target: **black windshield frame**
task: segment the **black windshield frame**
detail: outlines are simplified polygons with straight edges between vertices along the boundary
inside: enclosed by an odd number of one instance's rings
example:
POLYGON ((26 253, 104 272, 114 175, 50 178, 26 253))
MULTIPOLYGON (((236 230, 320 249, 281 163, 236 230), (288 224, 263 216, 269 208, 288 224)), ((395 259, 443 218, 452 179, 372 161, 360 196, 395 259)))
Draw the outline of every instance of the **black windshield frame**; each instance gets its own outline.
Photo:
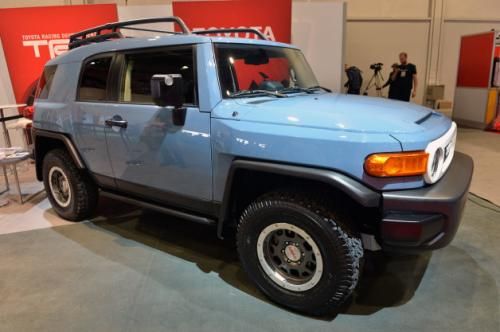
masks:
MULTIPOLYGON (((235 95, 243 91, 264 90, 278 92, 283 89, 290 90, 293 80, 293 85, 297 87, 306 89, 319 86, 318 82, 312 70, 301 51, 296 48, 255 44, 214 43, 214 49, 221 92, 223 98, 231 98, 235 95), (266 81, 267 86, 263 88, 257 85, 251 87, 245 86, 241 88, 238 84, 237 73, 233 62, 240 60, 244 60, 246 64, 253 65, 257 66, 261 65, 268 65, 265 62, 266 56, 270 59, 286 59, 289 64, 289 73, 293 73, 290 69, 293 69, 294 76, 290 74, 289 79, 279 82, 273 85, 266 81), (257 53, 265 54, 261 64, 257 62, 251 63, 254 59, 248 60, 248 56, 257 53)), ((290 91, 286 93, 297 93, 297 91, 290 91)), ((259 95, 255 93, 250 96, 257 96, 259 95)), ((251 95, 242 94, 242 97, 251 95)))

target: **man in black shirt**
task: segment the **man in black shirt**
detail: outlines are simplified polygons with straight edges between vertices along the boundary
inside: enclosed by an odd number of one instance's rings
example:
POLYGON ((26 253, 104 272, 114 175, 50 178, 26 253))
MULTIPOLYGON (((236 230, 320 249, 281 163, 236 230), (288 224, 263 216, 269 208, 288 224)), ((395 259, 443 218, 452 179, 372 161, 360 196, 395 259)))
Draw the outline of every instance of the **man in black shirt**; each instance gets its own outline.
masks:
POLYGON ((410 101, 410 97, 415 98, 418 83, 416 65, 407 62, 407 53, 402 51, 399 55, 400 63, 399 67, 397 70, 397 74, 393 84, 396 84, 398 88, 398 95, 396 99, 404 101, 410 101))

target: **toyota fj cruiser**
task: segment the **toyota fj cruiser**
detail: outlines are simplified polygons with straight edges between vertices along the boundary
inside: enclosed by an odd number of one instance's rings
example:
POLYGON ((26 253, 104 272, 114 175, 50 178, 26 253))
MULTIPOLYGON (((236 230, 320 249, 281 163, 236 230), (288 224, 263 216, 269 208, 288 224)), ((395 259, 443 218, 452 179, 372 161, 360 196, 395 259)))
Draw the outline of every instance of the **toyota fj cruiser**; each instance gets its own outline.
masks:
POLYGON ((338 307, 352 294, 358 282, 364 250, 410 253, 441 248, 449 243, 457 231, 473 171, 472 158, 455 151, 457 126, 441 114, 415 104, 333 93, 320 86, 300 50, 291 45, 268 41, 257 31, 242 29, 231 32, 257 34, 262 39, 222 38, 212 34, 228 31, 214 30, 191 32, 178 17, 112 23, 77 33, 70 38, 70 51, 48 62, 39 84, 35 105, 34 130, 36 169, 38 179, 43 181, 53 208, 63 218, 76 221, 88 218, 94 211, 100 194, 192 221, 216 226, 218 236, 234 233, 242 266, 256 286, 274 301, 295 310, 311 314, 322 314, 338 307), (180 27, 180 32, 147 38, 123 38, 122 32, 136 24, 174 22, 180 27))

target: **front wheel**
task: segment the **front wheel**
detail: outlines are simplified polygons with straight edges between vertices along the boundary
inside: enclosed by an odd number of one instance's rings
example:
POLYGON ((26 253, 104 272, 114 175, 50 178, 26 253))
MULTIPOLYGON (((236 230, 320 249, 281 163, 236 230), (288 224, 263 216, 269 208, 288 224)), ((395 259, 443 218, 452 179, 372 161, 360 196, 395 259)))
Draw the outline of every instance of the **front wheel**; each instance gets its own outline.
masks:
POLYGON ((348 217, 339 212, 342 205, 317 199, 310 199, 307 195, 288 191, 266 194, 248 206, 243 213, 238 227, 237 240, 239 256, 245 270, 261 291, 274 301, 292 309, 309 314, 318 315, 329 313, 346 301, 352 293, 358 282, 363 249, 360 237, 350 226, 352 221, 348 217))
POLYGON ((72 159, 66 151, 61 149, 56 149, 48 152, 43 161, 43 180, 45 189, 52 206, 59 216, 65 219, 73 221, 79 221, 89 217, 94 211, 97 204, 98 193, 95 185, 88 175, 82 172, 77 168, 72 159))

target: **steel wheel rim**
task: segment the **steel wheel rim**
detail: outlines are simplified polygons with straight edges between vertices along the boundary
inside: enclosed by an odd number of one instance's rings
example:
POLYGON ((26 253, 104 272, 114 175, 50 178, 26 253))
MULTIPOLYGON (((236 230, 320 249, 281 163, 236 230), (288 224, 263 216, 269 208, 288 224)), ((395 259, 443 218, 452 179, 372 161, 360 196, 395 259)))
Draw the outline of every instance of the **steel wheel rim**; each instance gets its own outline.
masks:
POLYGON ((257 252, 260 265, 268 277, 278 285, 288 290, 299 292, 307 291, 317 285, 320 280, 323 273, 323 262, 320 250, 310 235, 297 226, 287 223, 275 223, 266 227, 260 234, 257 241, 257 252))
POLYGON ((49 185, 52 196, 57 203, 60 207, 65 207, 69 206, 72 197, 72 193, 68 178, 62 169, 55 166, 50 169, 48 178, 49 180, 49 185))

